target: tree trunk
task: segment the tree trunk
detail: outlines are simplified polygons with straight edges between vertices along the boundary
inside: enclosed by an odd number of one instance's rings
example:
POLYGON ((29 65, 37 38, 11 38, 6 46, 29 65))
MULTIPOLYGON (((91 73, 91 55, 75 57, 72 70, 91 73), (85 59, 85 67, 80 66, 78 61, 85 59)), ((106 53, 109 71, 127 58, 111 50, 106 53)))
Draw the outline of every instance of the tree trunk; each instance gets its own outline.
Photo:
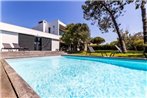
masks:
POLYGON ((68 47, 68 51, 71 51, 72 49, 71 44, 69 44, 68 47))
POLYGON ((122 37, 122 35, 120 31, 117 23, 113 15, 111 13, 111 17, 115 27, 116 31, 118 35, 119 40, 121 47, 122 52, 127 52, 126 46, 124 41, 122 37))
POLYGON ((73 51, 76 52, 77 52, 77 44, 73 44, 73 51))
POLYGON ((143 30, 144 40, 144 44, 147 44, 147 22, 146 9, 145 7, 146 1, 142 0, 141 7, 142 20, 143 26, 143 30))
POLYGON ((87 51, 87 48, 88 44, 86 43, 84 43, 84 51, 87 51))
POLYGON ((120 43, 122 52, 125 52, 123 53, 127 52, 126 46, 124 41, 122 37, 122 35, 119 29, 118 25, 114 16, 112 13, 113 12, 109 10, 106 5, 102 3, 102 4, 106 9, 109 13, 114 24, 117 34, 118 34, 119 42, 120 43))

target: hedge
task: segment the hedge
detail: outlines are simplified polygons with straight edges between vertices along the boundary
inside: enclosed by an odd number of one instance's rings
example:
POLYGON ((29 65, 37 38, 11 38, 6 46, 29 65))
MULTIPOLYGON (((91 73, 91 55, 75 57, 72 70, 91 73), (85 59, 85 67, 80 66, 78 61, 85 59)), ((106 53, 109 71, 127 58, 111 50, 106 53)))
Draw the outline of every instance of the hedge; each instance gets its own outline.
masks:
MULTIPOLYGON (((92 46, 94 50, 117 50, 117 48, 113 45, 91 45, 91 48, 92 46)), ((144 48, 143 46, 136 46, 137 51, 141 51, 145 49, 144 48)), ((132 47, 128 47, 127 50, 136 50, 132 47)))
POLYGON ((117 50, 115 46, 109 45, 96 45, 92 46, 94 50, 117 50))

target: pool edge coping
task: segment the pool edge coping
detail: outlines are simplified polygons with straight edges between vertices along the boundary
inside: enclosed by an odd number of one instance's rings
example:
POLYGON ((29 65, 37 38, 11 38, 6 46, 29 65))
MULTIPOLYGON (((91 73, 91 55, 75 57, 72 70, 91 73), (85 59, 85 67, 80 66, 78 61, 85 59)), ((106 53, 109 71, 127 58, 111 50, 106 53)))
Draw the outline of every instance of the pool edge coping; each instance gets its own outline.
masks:
POLYGON ((21 79, 20 75, 18 75, 16 71, 7 63, 5 59, 1 59, 1 62, 4 69, 8 77, 9 78, 12 85, 12 87, 13 87, 15 92, 18 97, 19 98, 40 98, 40 96, 32 89, 34 88, 31 88, 29 84, 22 78, 21 79))
POLYGON ((137 60, 147 60, 147 58, 141 58, 127 57, 116 57, 102 56, 96 56, 88 55, 84 56, 86 55, 82 55, 70 54, 64 54, 60 56, 72 56, 83 57, 87 57, 100 58, 111 58, 116 59, 114 58, 119 59, 124 59, 137 60))
MULTIPOLYGON (((40 98, 40 96, 31 88, 27 82, 20 77, 20 75, 18 75, 16 71, 9 65, 5 59, 8 59, 6 58, 4 59, 0 59, 2 63, 2 67, 3 65, 5 72, 6 70, 6 73, 9 77, 16 91, 16 94, 17 92, 19 98, 40 98), (16 82, 20 81, 19 82, 19 83, 16 82)), ((88 55, 90 56, 79 55, 67 54, 63 54, 60 56, 73 56, 82 57, 86 57, 101 58, 111 58, 126 59, 141 60, 147 60, 147 58, 134 58, 118 57, 106 57, 98 56, 94 56, 88 55)), ((40 56, 43 57, 45 56, 40 56)), ((19 58, 21 58, 20 56, 19 58)), ((26 58, 25 56, 24 58, 26 58)))

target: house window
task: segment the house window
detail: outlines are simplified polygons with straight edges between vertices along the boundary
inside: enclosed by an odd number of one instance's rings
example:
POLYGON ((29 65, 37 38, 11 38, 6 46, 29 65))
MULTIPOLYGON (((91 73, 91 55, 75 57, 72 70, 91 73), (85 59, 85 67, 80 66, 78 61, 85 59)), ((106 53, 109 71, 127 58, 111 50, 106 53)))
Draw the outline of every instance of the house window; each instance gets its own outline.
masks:
POLYGON ((48 33, 52 33, 50 32, 51 30, 51 28, 49 26, 48 31, 48 33))
POLYGON ((53 35, 55 32, 55 26, 53 26, 53 35))
POLYGON ((64 31, 60 30, 59 31, 59 35, 63 35, 64 33, 64 31))

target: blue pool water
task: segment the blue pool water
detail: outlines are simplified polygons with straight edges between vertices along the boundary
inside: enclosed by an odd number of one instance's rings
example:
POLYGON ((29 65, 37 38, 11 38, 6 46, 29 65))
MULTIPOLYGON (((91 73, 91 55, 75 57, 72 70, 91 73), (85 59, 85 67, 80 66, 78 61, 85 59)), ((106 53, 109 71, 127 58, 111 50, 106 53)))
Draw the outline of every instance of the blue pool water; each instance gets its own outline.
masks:
POLYGON ((147 96, 147 71, 146 69, 147 65, 147 61, 145 60, 135 60, 121 59, 99 58, 80 57, 68 56, 51 56, 49 57, 44 57, 28 58, 12 59, 8 59, 6 60, 17 73, 36 91, 41 98, 146 98, 147 96))

